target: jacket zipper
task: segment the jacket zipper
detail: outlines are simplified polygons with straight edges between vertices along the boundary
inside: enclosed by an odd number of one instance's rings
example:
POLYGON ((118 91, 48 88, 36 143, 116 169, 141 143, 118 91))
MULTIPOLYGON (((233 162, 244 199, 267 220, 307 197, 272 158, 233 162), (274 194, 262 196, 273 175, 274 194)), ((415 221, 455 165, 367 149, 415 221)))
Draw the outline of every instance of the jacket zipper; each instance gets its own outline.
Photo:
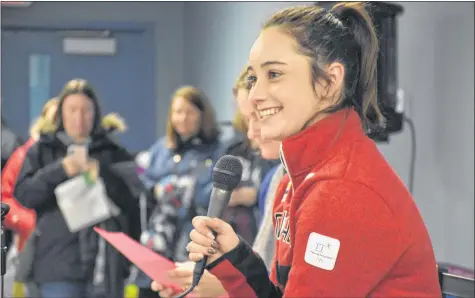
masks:
POLYGON ((285 170, 289 177, 291 185, 292 191, 293 194, 293 185, 292 177, 288 169, 287 163, 286 163, 282 142, 280 145, 280 151, 279 149, 281 163, 282 163, 285 170))

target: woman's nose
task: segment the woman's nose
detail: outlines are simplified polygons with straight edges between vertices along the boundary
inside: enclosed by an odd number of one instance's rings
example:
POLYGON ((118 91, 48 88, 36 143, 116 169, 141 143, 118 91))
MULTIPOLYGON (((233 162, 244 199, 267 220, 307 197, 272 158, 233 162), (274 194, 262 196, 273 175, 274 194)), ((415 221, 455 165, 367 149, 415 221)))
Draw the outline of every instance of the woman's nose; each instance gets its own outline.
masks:
POLYGON ((178 120, 181 122, 186 122, 187 117, 186 116, 185 114, 181 114, 180 116, 179 114, 178 120))
POLYGON ((255 107, 261 102, 267 99, 267 88, 266 83, 258 80, 255 85, 251 88, 249 95, 249 100, 251 103, 253 107, 255 107))
POLYGON ((247 135, 250 140, 253 140, 260 137, 260 130, 258 122, 256 117, 254 116, 249 119, 249 126, 247 135))

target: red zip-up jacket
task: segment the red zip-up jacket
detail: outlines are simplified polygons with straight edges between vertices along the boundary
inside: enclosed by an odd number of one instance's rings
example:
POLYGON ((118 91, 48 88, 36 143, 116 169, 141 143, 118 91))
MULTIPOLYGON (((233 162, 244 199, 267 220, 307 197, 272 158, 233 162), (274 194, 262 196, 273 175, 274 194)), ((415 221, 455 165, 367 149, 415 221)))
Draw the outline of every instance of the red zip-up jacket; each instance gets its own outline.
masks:
POLYGON ((18 176, 23 165, 24 160, 29 149, 36 141, 31 137, 25 144, 16 149, 9 159, 2 172, 1 177, 1 187, 2 185, 1 194, 2 202, 7 204, 10 206, 10 210, 5 219, 5 228, 10 229, 19 234, 18 250, 21 252, 28 238, 35 229, 36 219, 36 214, 33 210, 23 207, 13 196, 14 189, 18 176))
POLYGON ((276 255, 269 280, 265 265, 256 253, 242 240, 236 248, 208 266, 208 270, 220 279, 230 297, 441 297, 435 258, 429 234, 413 199, 401 180, 385 160, 373 141, 365 135, 359 116, 353 109, 344 109, 329 116, 303 131, 284 140, 282 144, 281 158, 288 174, 281 182, 274 207, 274 223, 276 239, 276 255))

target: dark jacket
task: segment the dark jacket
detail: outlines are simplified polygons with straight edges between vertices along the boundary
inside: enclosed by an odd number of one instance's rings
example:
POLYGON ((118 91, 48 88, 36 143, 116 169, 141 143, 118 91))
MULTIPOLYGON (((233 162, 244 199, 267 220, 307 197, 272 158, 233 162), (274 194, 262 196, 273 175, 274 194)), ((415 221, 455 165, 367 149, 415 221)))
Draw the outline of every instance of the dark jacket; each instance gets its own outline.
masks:
MULTIPOLYGON (((251 187, 255 189, 257 194, 263 178, 277 161, 266 160, 261 157, 258 151, 252 148, 246 136, 240 132, 236 130, 233 137, 224 144, 224 154, 236 156, 239 158, 243 166, 243 172, 241 181, 237 188, 244 187, 251 187)), ((258 212, 257 197, 255 205, 251 207, 245 206, 236 206, 227 208, 224 215, 224 219, 233 227, 237 234, 244 238, 247 242, 252 243, 257 235, 258 226, 256 218, 258 212)))
MULTIPOLYGON (((35 234, 35 260, 33 266, 33 280, 37 282, 76 281, 92 281, 100 242, 97 234, 92 231, 92 227, 76 233, 71 233, 57 204, 54 189, 68 178, 62 166, 62 160, 67 153, 67 145, 60 136, 61 132, 52 132, 46 134, 42 134, 39 141, 31 147, 27 154, 16 184, 14 194, 18 201, 28 208, 34 209, 37 214, 37 230, 35 234)), ((111 165, 121 162, 132 161, 132 156, 123 148, 114 141, 109 131, 103 128, 97 130, 91 137, 89 145, 89 157, 99 161, 100 167, 100 175, 104 182, 107 194, 122 211, 121 215, 103 222, 100 226, 110 231, 123 231, 138 240, 140 233, 138 199, 134 196, 122 177, 111 169, 111 165)), ((127 273, 127 262, 112 248, 106 245, 106 249, 104 273, 106 278, 105 282, 113 286, 122 281, 127 273)))
POLYGON ((6 125, 2 119, 1 132, 1 166, 2 172, 7 161, 16 149, 22 145, 22 140, 8 127, 6 125))

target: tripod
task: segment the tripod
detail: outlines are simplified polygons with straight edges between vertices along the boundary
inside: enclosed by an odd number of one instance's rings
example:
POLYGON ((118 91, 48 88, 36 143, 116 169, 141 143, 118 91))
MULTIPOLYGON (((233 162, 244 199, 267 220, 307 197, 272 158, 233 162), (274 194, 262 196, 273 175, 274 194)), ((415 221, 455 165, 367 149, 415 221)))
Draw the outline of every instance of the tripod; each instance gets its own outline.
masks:
POLYGON ((0 231, 1 235, 0 246, 0 255, 1 253, 0 259, 1 265, 0 263, 1 275, 1 287, 0 291, 1 298, 4 298, 4 276, 6 273, 6 260, 7 248, 5 242, 5 235, 3 225, 4 220, 10 209, 9 205, 1 203, 1 227, 0 231))

